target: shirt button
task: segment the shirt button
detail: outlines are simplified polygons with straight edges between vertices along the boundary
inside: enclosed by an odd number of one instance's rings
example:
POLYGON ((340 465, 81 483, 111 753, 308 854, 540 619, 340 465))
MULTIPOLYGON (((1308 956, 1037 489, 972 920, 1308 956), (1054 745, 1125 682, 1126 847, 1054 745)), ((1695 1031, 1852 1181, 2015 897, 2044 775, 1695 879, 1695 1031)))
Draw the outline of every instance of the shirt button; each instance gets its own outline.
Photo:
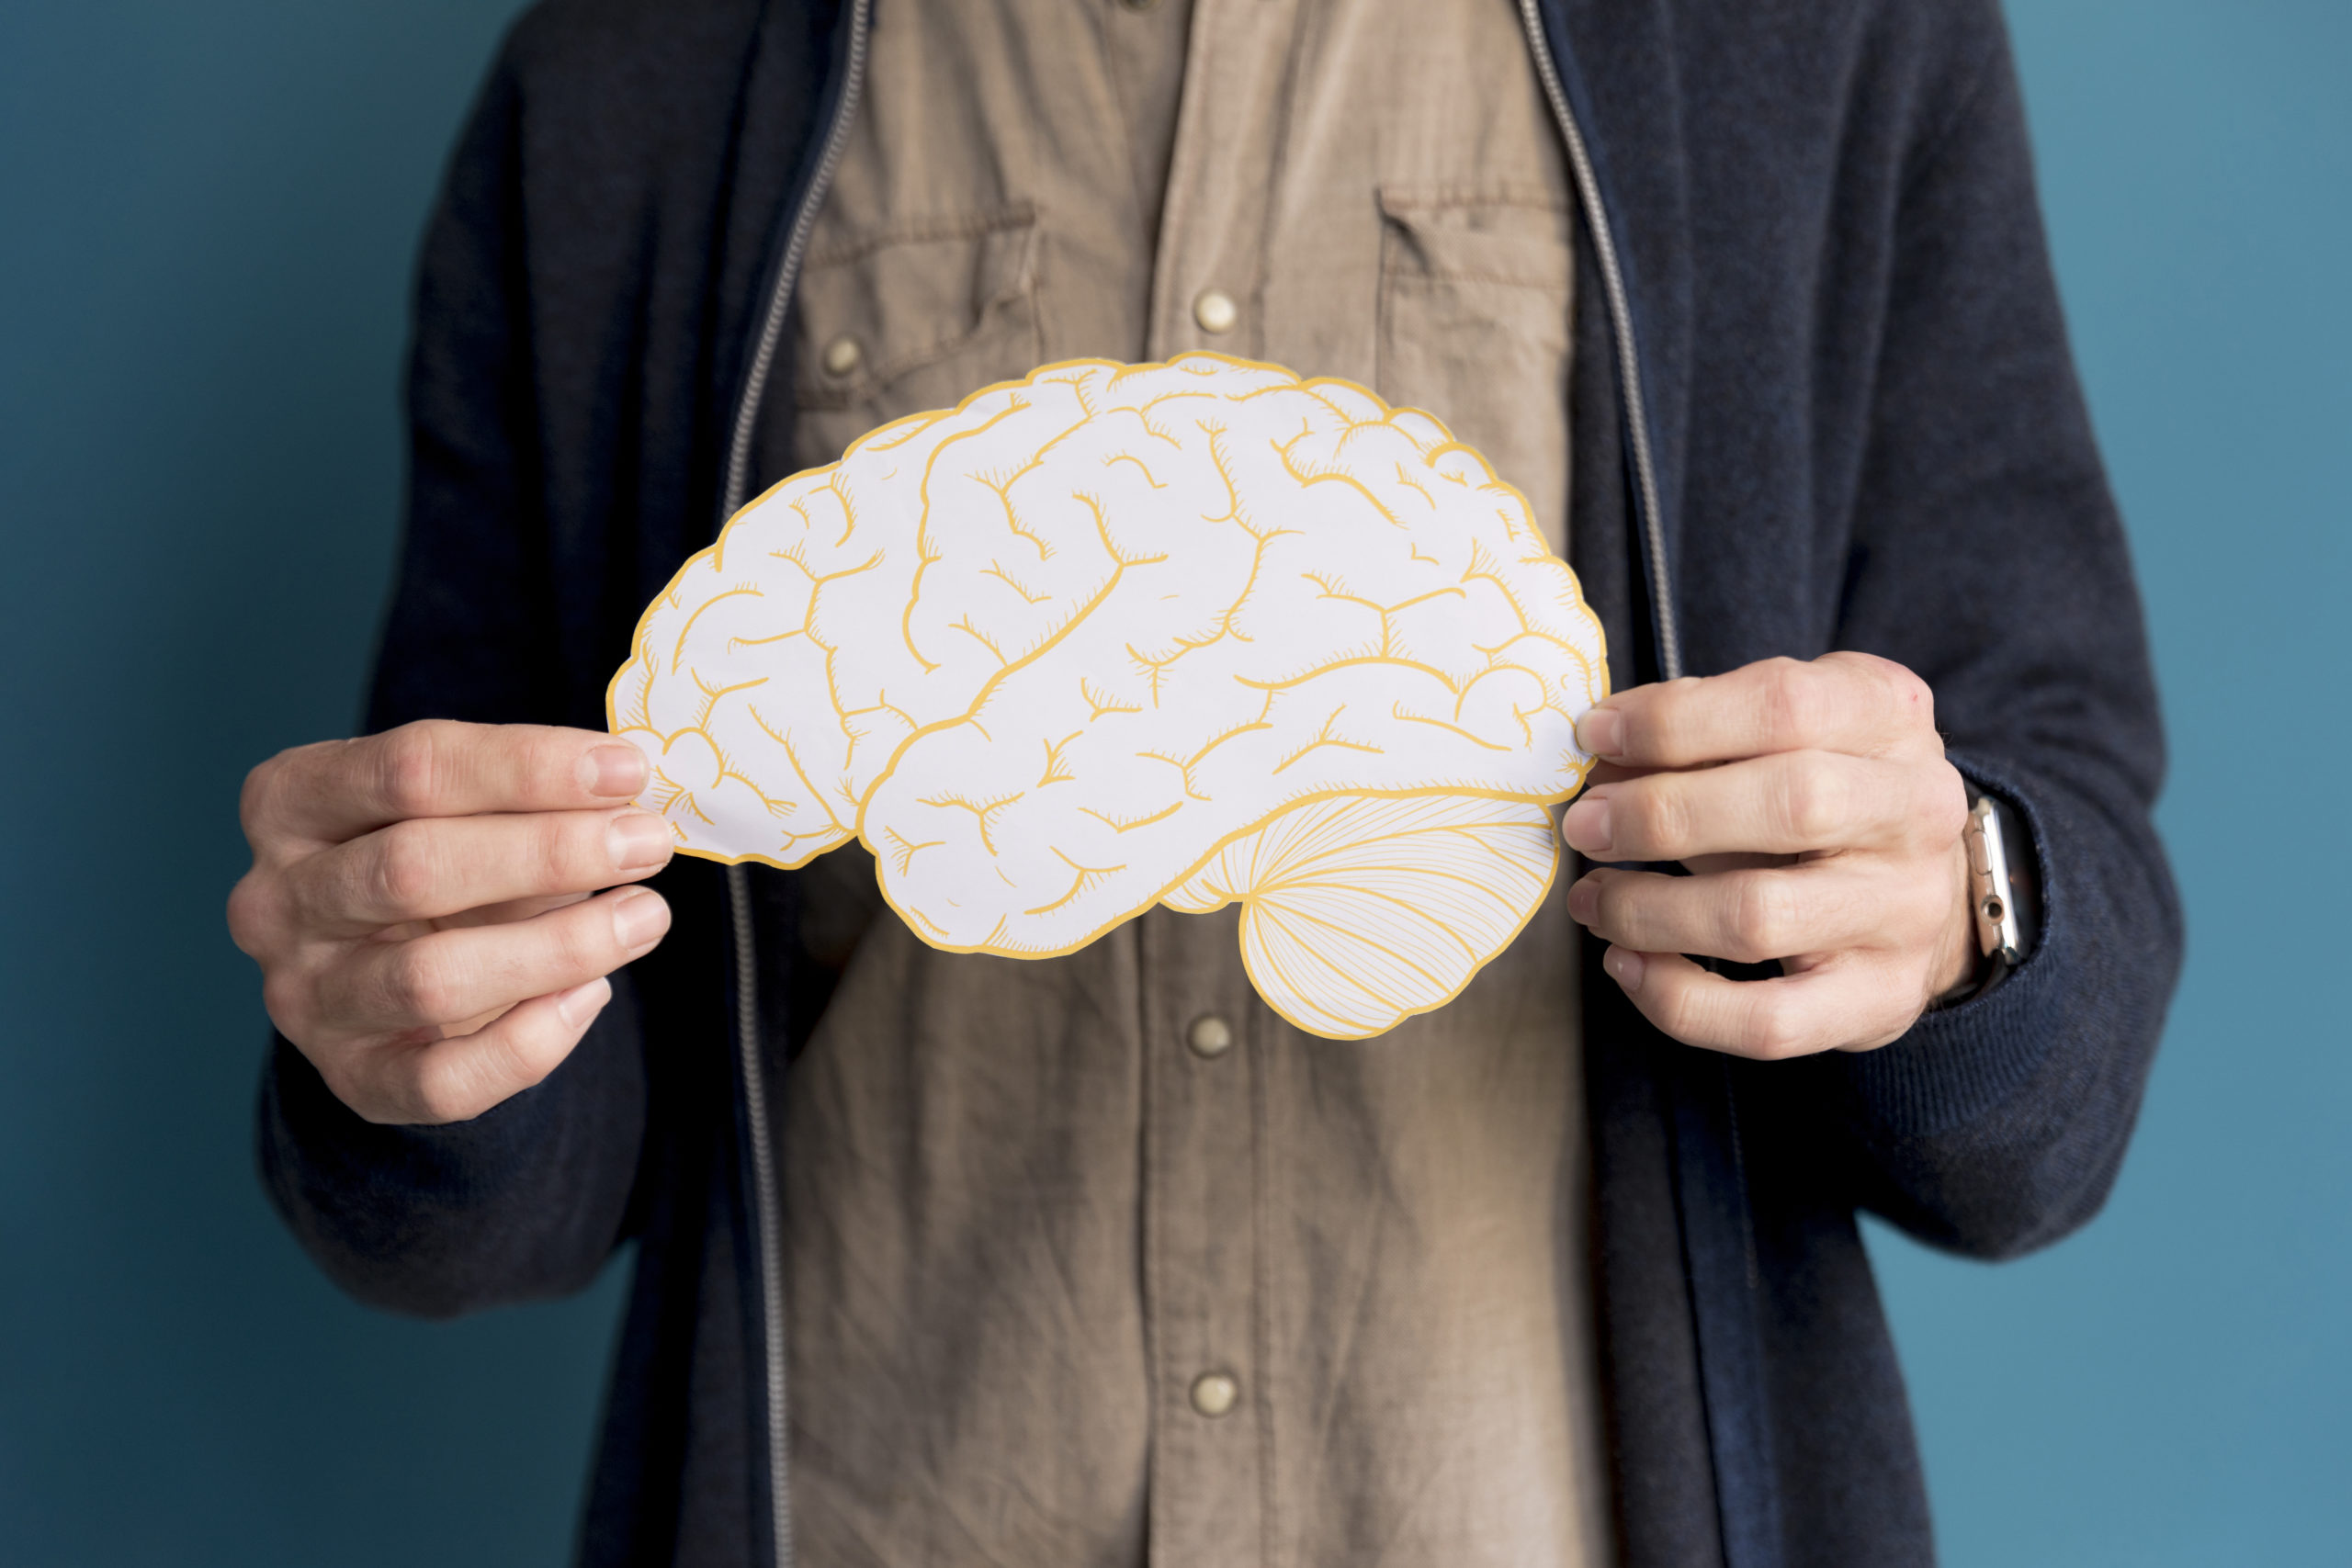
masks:
POLYGON ((1210 1372, 1198 1377, 1191 1385, 1190 1402, 1198 1414, 1212 1418, 1221 1416, 1232 1410, 1238 1401, 1239 1392, 1237 1382, 1230 1376, 1220 1372, 1210 1372))
POLYGON ((856 369, 862 359, 862 349, 857 338, 844 334, 832 339, 822 351, 821 363, 825 372, 835 377, 845 377, 856 369))
POLYGON ((1209 288, 1199 294, 1193 303, 1193 317, 1202 330, 1214 334, 1220 334, 1231 330, 1238 321, 1238 308, 1232 297, 1221 289, 1209 288))
POLYGON ((1234 1035, 1229 1024, 1221 1017, 1213 1014, 1203 1016, 1193 1021, 1187 1032, 1187 1043, 1193 1053, 1204 1058, 1216 1058, 1227 1053, 1234 1043, 1234 1035))

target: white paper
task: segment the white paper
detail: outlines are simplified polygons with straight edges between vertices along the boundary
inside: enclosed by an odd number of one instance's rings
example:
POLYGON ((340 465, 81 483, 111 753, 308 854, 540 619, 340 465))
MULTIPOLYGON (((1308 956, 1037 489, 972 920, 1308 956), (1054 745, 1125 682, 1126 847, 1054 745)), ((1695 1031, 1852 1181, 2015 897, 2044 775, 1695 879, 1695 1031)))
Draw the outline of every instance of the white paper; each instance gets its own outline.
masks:
POLYGON ((1261 996, 1295 1025, 1329 1037, 1363 1038, 1450 1000, 1533 916, 1557 867, 1548 806, 1574 795, 1592 764, 1574 739, 1575 718, 1608 691, 1601 630, 1521 496, 1437 421, 1346 383, 1201 353, 1159 366, 1070 361, 871 432, 834 465, 792 476, 742 510, 647 610, 607 698, 610 726, 652 759, 656 780, 640 803, 669 818, 685 854, 793 867, 855 838, 874 852, 885 899, 923 941, 950 951, 1041 958, 1074 952, 1157 903, 1198 912, 1242 900, 1242 954, 1261 996))

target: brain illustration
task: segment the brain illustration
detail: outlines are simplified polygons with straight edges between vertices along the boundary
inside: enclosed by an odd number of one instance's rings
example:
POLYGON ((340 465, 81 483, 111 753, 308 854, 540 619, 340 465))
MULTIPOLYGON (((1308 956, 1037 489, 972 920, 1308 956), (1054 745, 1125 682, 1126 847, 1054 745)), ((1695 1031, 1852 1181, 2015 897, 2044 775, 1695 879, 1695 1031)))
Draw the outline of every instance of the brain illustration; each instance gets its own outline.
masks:
POLYGON ((792 867, 855 839, 874 852, 883 897, 918 935, 941 949, 1038 958, 1073 952, 1156 904, 1203 912, 1241 900, 1244 964, 1261 995, 1295 1025, 1329 1037, 1363 1038, 1446 1002, 1532 918, 1555 874, 1557 851, 1546 806, 1572 795, 1589 769, 1573 722, 1607 691, 1601 636, 1569 570, 1543 542, 1523 499, 1435 420, 1351 385, 1198 354, 1161 365, 1067 363, 871 432, 831 466, 795 475, 741 511, 649 607, 608 695, 609 723, 654 763, 645 806, 667 816, 685 853, 792 867))

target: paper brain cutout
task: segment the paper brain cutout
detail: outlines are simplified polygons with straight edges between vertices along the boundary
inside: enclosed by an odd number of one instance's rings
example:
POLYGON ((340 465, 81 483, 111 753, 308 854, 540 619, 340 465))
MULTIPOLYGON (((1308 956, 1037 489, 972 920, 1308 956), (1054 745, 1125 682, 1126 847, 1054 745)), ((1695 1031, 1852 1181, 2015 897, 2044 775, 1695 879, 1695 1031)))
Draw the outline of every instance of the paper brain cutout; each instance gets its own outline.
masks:
POLYGON ((640 803, 667 816, 687 854, 791 867, 857 838, 874 853, 884 897, 922 940, 945 950, 1040 958, 1075 951, 1157 903, 1199 913, 1241 899, 1244 964, 1261 997, 1297 1027, 1329 1037, 1365 1037, 1450 1000, 1533 916, 1555 872, 1557 849, 1545 805, 1572 795, 1589 769, 1573 721, 1607 690, 1601 631, 1519 495, 1434 420, 1349 384, 1196 354, 1162 365, 1064 363, 869 433, 835 465, 795 475, 744 508, 647 610, 607 698, 611 727, 652 759, 654 782, 640 803))

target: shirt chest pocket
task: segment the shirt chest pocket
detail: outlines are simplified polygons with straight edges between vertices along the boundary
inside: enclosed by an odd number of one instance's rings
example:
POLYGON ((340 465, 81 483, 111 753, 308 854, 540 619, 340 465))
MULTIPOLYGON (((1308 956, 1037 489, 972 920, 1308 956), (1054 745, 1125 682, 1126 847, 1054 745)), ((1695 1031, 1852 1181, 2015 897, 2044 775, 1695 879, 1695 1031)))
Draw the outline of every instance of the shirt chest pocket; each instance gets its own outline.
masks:
POLYGON ((1383 225, 1376 389, 1389 402, 1425 409, 1487 457, 1499 476, 1525 494, 1553 549, 1564 552, 1570 457, 1568 412, 1574 262, 1572 217, 1564 198, 1538 189, 1462 185, 1381 188, 1383 225))
POLYGON ((1040 354, 1035 288, 1037 234, 1035 209, 1023 202, 986 213, 908 220, 861 232, 820 232, 801 276, 796 299, 794 469, 836 461, 851 442, 879 424, 921 411, 951 407, 987 384, 1022 377, 1035 367, 1040 354))

